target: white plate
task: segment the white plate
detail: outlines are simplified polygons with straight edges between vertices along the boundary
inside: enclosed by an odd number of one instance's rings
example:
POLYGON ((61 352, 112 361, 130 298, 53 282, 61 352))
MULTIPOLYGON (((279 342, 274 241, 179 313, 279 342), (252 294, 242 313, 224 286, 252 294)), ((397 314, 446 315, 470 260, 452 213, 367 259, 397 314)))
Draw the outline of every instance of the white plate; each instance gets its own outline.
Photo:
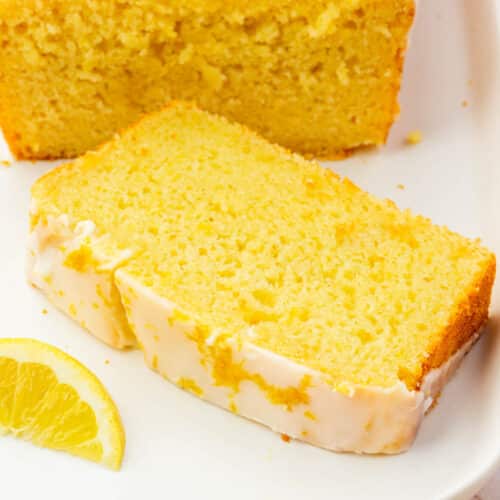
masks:
MULTIPOLYGON (((271 431, 205 403, 172 386, 146 368, 138 352, 115 352, 94 339, 49 305, 40 294, 24 283, 24 252, 27 229, 28 193, 30 184, 52 165, 27 163, 0 170, 0 226, 2 230, 0 298, 2 318, 0 336, 24 336, 40 338, 63 348, 94 370, 108 388, 120 408, 127 433, 128 443, 122 471, 116 474, 89 463, 5 438, 0 443, 1 494, 3 498, 137 499, 147 495, 154 498, 257 499, 401 499, 470 498, 491 475, 500 457, 500 291, 497 285, 489 332, 467 358, 455 379, 449 384, 437 408, 426 418, 415 445, 408 453, 390 457, 365 457, 327 452, 301 443, 285 443, 271 431)), ((390 198, 464 234, 482 237, 500 256, 500 147, 495 143, 500 136, 500 112, 499 41, 495 0, 421 0, 419 16, 408 57, 400 121, 392 132, 389 145, 379 152, 363 153, 332 167, 349 176, 367 190, 390 198), (404 146, 404 135, 417 128, 423 131, 424 140, 419 146, 404 146)))

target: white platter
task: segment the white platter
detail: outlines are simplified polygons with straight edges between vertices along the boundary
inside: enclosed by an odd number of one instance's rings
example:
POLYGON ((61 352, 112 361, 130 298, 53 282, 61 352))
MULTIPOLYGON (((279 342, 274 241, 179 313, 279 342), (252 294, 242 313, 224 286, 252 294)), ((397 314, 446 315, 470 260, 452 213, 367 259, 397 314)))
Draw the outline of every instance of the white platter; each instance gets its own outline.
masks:
MULTIPOLYGON (((38 498, 63 499, 136 499, 140 498, 241 500, 260 499, 397 499, 412 500, 453 498, 469 500, 493 473, 500 460, 500 287, 496 285, 489 329, 445 391, 437 408, 426 418, 413 448, 406 454, 389 457, 366 457, 331 453, 296 442, 286 443, 267 429, 202 402, 167 383, 146 368, 137 352, 116 352, 95 340, 48 304, 41 295, 24 282, 24 264, 29 188, 34 180, 53 165, 28 163, 0 169, 0 277, 1 336, 22 336, 39 338, 61 347, 91 368, 104 382, 121 410, 128 441, 122 472, 114 473, 86 462, 6 438, 0 441, 1 498, 11 499, 38 498)), ((499 15, 495 0, 420 0, 418 17, 406 66, 401 119, 393 129, 388 146, 378 152, 364 153, 331 166, 375 194, 390 198, 464 234, 481 237, 500 256, 500 58, 499 15), (413 129, 421 129, 425 138, 417 147, 404 145, 404 136, 413 129)), ((7 158, 7 148, 0 142, 0 154, 7 158)))

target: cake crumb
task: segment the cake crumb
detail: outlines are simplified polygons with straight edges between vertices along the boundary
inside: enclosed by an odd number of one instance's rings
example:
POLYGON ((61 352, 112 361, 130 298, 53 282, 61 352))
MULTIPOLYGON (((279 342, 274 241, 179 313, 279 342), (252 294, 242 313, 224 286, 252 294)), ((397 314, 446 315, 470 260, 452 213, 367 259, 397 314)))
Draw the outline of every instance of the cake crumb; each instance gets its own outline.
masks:
POLYGON ((109 359, 107 359, 103 362, 107 365, 111 364, 110 363, 109 359))
POLYGON ((47 315, 48 314, 48 310, 44 308, 43 310, 42 308, 42 313, 43 315, 47 315))
POLYGON ((397 184, 397 189, 403 190, 405 189, 405 185, 400 183, 401 184, 397 184))
POLYGON ((420 130, 415 130, 411 132, 406 136, 406 143, 410 145, 415 145, 419 144, 422 140, 422 134, 420 130))
POLYGON ((0 164, 3 166, 8 168, 9 167, 12 165, 12 162, 8 160, 0 160, 0 164))
POLYGON ((289 443, 291 441, 291 437, 286 434, 281 434, 281 438, 283 442, 289 443))
POLYGON ((461 104, 464 108, 468 107, 469 104, 467 100, 463 100, 461 104))

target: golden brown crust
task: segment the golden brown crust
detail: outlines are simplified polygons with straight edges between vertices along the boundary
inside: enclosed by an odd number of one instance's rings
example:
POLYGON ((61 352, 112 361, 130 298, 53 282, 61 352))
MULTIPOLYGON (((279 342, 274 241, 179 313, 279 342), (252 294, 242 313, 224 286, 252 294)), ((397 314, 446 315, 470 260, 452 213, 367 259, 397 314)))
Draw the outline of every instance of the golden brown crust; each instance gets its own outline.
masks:
POLYGON ((447 327, 434 346, 432 346, 429 352, 429 356, 423 366, 421 376, 413 388, 419 387, 425 374, 433 369, 438 368, 466 343, 470 340, 475 333, 485 324, 488 318, 488 312, 491 296, 492 287, 495 279, 496 269, 496 258, 492 253, 490 259, 482 272, 480 272, 477 278, 472 285, 467 297, 458 307, 447 327))

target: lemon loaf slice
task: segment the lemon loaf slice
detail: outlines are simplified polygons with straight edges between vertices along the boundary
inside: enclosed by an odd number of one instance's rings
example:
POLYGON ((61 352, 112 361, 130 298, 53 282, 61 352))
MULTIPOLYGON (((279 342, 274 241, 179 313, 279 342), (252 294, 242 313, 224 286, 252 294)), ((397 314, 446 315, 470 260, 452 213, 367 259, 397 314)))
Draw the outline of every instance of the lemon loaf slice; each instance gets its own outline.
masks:
POLYGON ((271 140, 303 153, 333 158, 359 146, 383 144, 398 110, 397 99, 408 32, 414 15, 414 0, 253 0, 133 0, 0 0, 0 124, 13 152, 20 158, 48 158, 71 157, 99 144, 146 112, 157 110, 172 99, 196 100, 202 108, 221 114, 250 126, 271 140))
POLYGON ((54 303, 102 340, 117 348, 137 344, 143 351, 147 364, 168 379, 199 396, 289 435, 329 449, 373 453, 401 452, 411 444, 424 411, 477 336, 487 317, 495 266, 495 256, 478 244, 366 193, 330 171, 263 140, 245 128, 185 104, 173 103, 162 111, 149 116, 100 149, 48 173, 35 183, 32 193, 29 277, 54 303))

